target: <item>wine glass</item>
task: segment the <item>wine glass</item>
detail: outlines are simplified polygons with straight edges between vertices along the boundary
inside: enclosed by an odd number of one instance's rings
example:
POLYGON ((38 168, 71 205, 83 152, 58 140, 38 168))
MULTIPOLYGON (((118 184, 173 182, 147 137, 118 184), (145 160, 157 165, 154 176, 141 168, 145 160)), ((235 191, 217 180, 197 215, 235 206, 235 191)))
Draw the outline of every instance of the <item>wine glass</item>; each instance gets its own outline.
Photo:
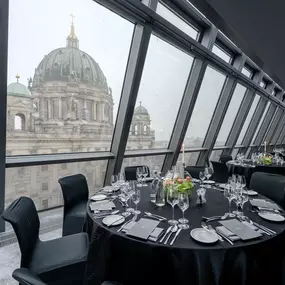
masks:
POLYGON ((178 206, 181 210, 183 215, 183 217, 178 220, 181 224, 180 223, 179 228, 186 229, 190 228, 189 227, 188 222, 190 221, 184 217, 184 213, 189 207, 189 202, 188 193, 179 193, 178 196, 178 206))
POLYGON ((231 203, 232 201, 235 197, 233 192, 233 188, 231 184, 232 183, 227 183, 224 190, 224 194, 225 198, 227 198, 229 202, 229 212, 227 214, 228 217, 232 217, 236 216, 232 213, 231 207, 231 203))
MULTIPOLYGON (((206 167, 205 170, 205 178, 206 176, 208 182, 209 179, 212 175, 212 169, 210 167, 206 167)), ((209 187, 208 185, 207 187, 209 187)))
POLYGON ((238 180, 238 184, 240 184, 242 188, 243 190, 246 185, 246 180, 244 175, 238 175, 237 180, 238 180))
MULTIPOLYGON (((128 192, 128 186, 129 185, 125 184, 121 186, 121 192, 120 199, 123 203, 124 201, 124 207, 128 207, 128 203, 127 203, 130 198, 130 196, 128 192)), ((122 214, 122 216, 127 217, 131 215, 131 212, 126 209, 122 214)))
POLYGON ((143 173, 142 172, 142 167, 137 167, 136 171, 136 175, 138 183, 137 186, 142 186, 141 183, 143 173))
POLYGON ((135 215, 139 215, 141 213, 137 208, 138 204, 140 201, 140 190, 136 188, 135 189, 135 190, 131 198, 132 198, 132 200, 136 206, 136 208, 134 212, 135 215))
POLYGON ((203 182, 205 179, 205 174, 202 170, 200 173, 199 171, 199 176, 201 183, 199 184, 203 184, 203 182))
POLYGON ((117 191, 118 179, 118 175, 115 174, 111 176, 111 180, 112 190, 113 193, 112 198, 116 198, 117 196, 115 194, 116 189, 117 191))
MULTIPOLYGON (((130 204, 132 200, 133 199, 131 199, 133 195, 135 192, 135 181, 129 181, 127 184, 127 195, 128 195, 130 199, 130 204)), ((129 206, 126 210, 128 212, 134 213, 132 212, 134 212, 134 208, 130 207, 129 206)), ((130 205, 131 207, 131 204, 130 205)))
POLYGON ((146 181, 146 177, 148 176, 148 167, 144 166, 142 168, 142 175, 144 178, 143 182, 144 180, 143 186, 148 186, 145 181, 146 181))
POLYGON ((172 220, 170 220, 167 222, 171 225, 174 225, 178 223, 178 221, 174 219, 174 208, 178 203, 178 192, 175 186, 173 185, 171 185, 168 190, 167 195, 167 201, 172 207, 172 220))

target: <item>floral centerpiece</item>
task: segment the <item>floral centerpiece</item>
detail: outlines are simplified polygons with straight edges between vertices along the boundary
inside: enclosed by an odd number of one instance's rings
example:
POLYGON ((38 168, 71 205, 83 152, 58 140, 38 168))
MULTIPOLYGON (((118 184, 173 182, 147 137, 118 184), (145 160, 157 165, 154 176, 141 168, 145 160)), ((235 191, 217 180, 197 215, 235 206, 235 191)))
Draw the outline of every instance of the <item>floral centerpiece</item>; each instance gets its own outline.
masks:
POLYGON ((259 160, 260 162, 261 163, 265 165, 269 165, 272 164, 272 156, 270 155, 265 154, 261 156, 259 160))
POLYGON ((184 179, 178 177, 173 179, 169 179, 169 178, 164 179, 164 187, 166 194, 170 187, 172 187, 173 185, 178 188, 177 189, 179 193, 188 193, 188 194, 190 197, 194 189, 194 185, 190 176, 188 176, 184 179))

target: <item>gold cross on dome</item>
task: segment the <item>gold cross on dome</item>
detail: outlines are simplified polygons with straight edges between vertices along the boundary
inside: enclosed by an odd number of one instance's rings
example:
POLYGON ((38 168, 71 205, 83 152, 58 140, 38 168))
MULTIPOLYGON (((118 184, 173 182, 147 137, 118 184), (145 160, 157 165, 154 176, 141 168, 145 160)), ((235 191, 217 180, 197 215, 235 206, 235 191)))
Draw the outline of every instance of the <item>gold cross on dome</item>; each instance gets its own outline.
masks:
POLYGON ((70 14, 70 15, 72 19, 72 26, 74 23, 74 19, 75 17, 73 13, 70 14))

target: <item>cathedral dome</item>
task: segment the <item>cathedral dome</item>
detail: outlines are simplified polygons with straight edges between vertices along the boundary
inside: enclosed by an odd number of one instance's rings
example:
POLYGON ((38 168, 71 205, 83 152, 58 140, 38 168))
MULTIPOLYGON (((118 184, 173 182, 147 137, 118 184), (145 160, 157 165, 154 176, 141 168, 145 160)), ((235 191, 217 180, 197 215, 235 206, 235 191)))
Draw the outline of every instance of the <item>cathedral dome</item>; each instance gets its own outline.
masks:
POLYGON ((74 31, 74 26, 72 22, 70 35, 67 38, 67 42, 66 47, 59 48, 52 51, 47 55, 43 59, 35 70, 35 74, 33 80, 33 88, 41 85, 46 82, 53 81, 65 81, 69 82, 82 83, 100 88, 108 91, 107 81, 98 63, 89 55, 85 52, 79 49, 79 42, 74 31))
POLYGON ((146 108, 141 105, 141 101, 139 106, 135 108, 134 113, 134 115, 144 115, 149 116, 149 114, 146 108))
POLYGON ((21 76, 17 75, 16 74, 17 82, 9 84, 7 87, 7 92, 8 96, 12 96, 29 97, 31 96, 31 93, 29 89, 24 85, 18 82, 20 77, 21 76))

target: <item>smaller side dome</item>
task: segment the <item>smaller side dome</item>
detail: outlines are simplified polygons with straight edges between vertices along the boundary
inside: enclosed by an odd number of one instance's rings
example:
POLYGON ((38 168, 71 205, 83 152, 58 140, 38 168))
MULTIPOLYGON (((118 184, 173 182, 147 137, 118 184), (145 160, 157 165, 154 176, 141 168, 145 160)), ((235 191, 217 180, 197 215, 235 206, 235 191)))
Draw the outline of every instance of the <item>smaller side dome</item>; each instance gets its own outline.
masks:
POLYGON ((139 106, 135 108, 134 113, 134 115, 144 115, 149 116, 149 114, 146 108, 141 105, 141 102, 139 102, 140 104, 139 106))
POLYGON ((16 74, 17 82, 12 83, 7 86, 7 92, 8 96, 12 96, 31 97, 32 95, 29 89, 24 85, 20 83, 19 84, 19 80, 20 76, 16 74))

